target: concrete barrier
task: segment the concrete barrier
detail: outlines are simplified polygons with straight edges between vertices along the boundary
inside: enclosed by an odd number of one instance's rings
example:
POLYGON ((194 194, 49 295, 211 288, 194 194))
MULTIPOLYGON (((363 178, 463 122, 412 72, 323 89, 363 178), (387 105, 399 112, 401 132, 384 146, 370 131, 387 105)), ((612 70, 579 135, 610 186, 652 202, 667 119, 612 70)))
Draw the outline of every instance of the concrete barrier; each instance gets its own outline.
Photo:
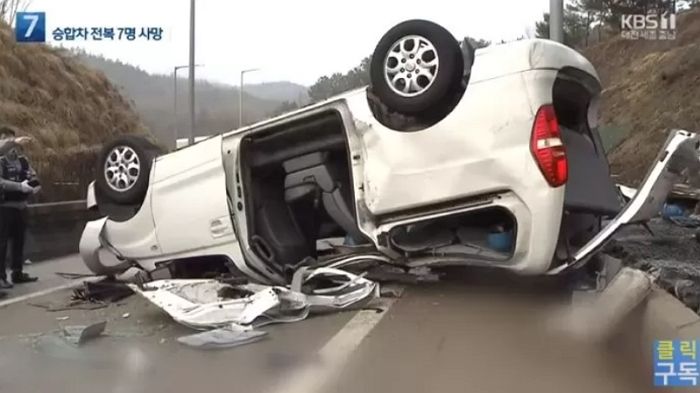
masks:
MULTIPOLYGON (((700 317, 676 298, 655 285, 644 302, 631 314, 611 341, 611 345, 622 345, 627 358, 631 361, 630 368, 637 368, 641 371, 639 378, 648 378, 649 386, 653 386, 653 352, 655 340, 674 340, 679 339, 700 340, 700 317)), ((699 388, 695 387, 684 388, 676 387, 674 388, 654 388, 653 392, 697 392, 699 388)))
POLYGON ((25 248, 25 257, 33 261, 37 261, 64 256, 78 252, 79 239, 86 222, 97 218, 97 213, 88 211, 84 200, 77 200, 51 203, 36 204, 28 206, 28 219, 27 240, 25 248))

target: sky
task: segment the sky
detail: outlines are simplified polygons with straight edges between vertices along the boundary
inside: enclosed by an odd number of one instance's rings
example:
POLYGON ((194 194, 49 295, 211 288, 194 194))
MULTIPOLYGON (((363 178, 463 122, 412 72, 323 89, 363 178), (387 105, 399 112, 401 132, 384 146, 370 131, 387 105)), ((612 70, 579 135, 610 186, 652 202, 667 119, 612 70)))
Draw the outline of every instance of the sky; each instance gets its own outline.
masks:
MULTIPOLYGON (((521 36, 534 37, 534 24, 548 8, 549 0, 372 0, 337 1, 301 0, 288 1, 280 0, 196 0, 196 63, 204 65, 196 70, 197 78, 238 85, 241 69, 260 68, 257 72, 246 73, 245 83, 286 80, 305 85, 312 85, 318 77, 335 72, 344 72, 359 64, 360 60, 371 53, 384 32, 401 21, 417 18, 430 20, 445 26, 457 39, 467 35, 492 41, 511 40, 521 36)), ((174 66, 189 63, 189 0, 32 0, 26 11, 46 11, 47 39, 55 27, 163 27, 166 36, 160 41, 76 41, 62 44, 67 47, 79 47, 89 52, 135 65, 151 73, 172 74, 174 66)), ((187 70, 180 70, 179 75, 186 76, 187 70)))

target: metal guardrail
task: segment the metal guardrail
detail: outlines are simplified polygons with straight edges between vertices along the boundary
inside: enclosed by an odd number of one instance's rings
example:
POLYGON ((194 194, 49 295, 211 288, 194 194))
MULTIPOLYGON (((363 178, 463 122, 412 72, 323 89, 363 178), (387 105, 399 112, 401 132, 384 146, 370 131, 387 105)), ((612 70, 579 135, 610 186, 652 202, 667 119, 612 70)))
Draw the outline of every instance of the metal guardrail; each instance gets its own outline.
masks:
POLYGON ((50 214, 58 212, 77 212, 86 211, 86 200, 74 200, 72 201, 65 201, 48 203, 30 204, 28 207, 29 216, 36 216, 50 214))
POLYGON ((86 222, 96 218, 97 212, 87 211, 86 200, 75 200, 58 202, 34 204, 28 206, 28 218, 27 239, 25 247, 25 257, 34 261, 60 257, 78 252, 78 246, 81 234, 86 222))

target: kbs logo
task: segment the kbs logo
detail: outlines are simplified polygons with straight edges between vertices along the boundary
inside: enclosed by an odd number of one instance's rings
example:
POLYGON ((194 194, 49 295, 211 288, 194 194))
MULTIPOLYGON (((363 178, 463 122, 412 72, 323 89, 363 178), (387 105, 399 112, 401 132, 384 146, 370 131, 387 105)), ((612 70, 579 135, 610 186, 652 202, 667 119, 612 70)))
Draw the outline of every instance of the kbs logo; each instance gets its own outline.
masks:
POLYGON ((667 30, 676 30, 676 14, 669 14, 665 13, 660 15, 649 14, 649 15, 634 14, 622 15, 621 22, 621 28, 624 30, 654 30, 658 29, 667 30))
POLYGON ((666 40, 670 40, 675 39, 676 33, 676 14, 672 13, 665 13, 661 14, 627 14, 621 16, 621 31, 623 38, 629 39, 666 40))
POLYGON ((16 42, 46 42, 46 19, 45 12, 19 12, 16 14, 15 29, 16 42))

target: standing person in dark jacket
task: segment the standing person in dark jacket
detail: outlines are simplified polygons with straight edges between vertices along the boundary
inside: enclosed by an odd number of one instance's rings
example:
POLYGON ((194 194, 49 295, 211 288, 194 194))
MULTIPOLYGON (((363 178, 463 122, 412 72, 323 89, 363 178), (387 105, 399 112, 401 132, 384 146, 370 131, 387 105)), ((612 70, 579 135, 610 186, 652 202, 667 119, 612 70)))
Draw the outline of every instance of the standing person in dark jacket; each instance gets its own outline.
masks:
MULTIPOLYGON (((31 167, 27 158, 20 153, 20 146, 11 139, 0 140, 0 190, 2 197, 0 201, 0 288, 9 288, 13 287, 7 280, 6 268, 7 244, 11 243, 11 258, 12 280, 13 284, 18 284, 36 281, 38 279, 23 272, 23 257, 27 215, 27 202, 30 196, 41 189, 35 172, 31 167)), ((4 131, 0 129, 0 137, 4 131)))
MULTIPOLYGON (((8 127, 0 127, 0 147, 6 141, 15 137, 16 135, 12 129, 8 127)), ((6 279, 4 279, 5 275, 0 278, 0 288, 6 288, 12 285, 7 283, 6 279)), ((3 298, 7 296, 7 292, 0 291, 0 298, 3 298)), ((2 199, 2 190, 0 187, 0 202, 2 199)), ((0 228, 2 225, 1 216, 0 218, 0 228)), ((4 273, 5 269, 3 264, 2 268, 4 273)))

